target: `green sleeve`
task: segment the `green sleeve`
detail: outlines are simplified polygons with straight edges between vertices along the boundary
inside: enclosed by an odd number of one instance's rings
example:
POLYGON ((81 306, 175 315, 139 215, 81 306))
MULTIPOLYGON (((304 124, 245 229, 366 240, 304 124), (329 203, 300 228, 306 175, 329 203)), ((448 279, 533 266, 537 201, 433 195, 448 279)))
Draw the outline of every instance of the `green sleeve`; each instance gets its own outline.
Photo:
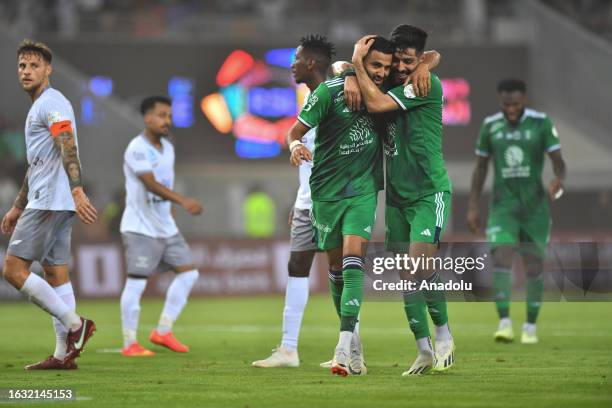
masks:
POLYGON ((549 117, 545 117, 543 124, 543 135, 544 147, 547 152, 551 152, 560 149, 561 147, 558 133, 556 128, 552 122, 549 117))
POLYGON ((483 157, 489 157, 491 154, 491 147, 489 127, 484 121, 480 129, 475 151, 476 155, 483 157))
POLYGON ((438 104, 442 103, 442 86, 437 76, 432 75, 430 80, 431 82, 431 89, 428 95, 421 97, 415 95, 412 84, 398 86, 388 91, 387 94, 393 98, 394 100, 402 110, 409 110, 420 106, 434 103, 438 104))
POLYGON ((327 114, 331 105, 331 99, 329 90, 325 83, 321 83, 310 95, 307 102, 298 115, 298 120, 309 128, 313 128, 319 125, 327 114))

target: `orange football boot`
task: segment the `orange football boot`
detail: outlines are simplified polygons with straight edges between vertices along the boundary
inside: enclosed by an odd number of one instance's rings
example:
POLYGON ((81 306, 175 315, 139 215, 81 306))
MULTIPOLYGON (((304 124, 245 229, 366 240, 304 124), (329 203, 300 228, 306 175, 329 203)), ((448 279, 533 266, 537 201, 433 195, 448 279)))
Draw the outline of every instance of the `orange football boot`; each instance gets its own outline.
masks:
POLYGON ((124 348, 120 351, 122 355, 128 357, 149 357, 154 355, 154 352, 145 348, 137 342, 135 342, 124 348))
POLYGON ((185 353, 189 351, 189 347, 183 344, 174 337, 172 330, 163 335, 159 333, 155 328, 151 333, 150 337, 150 341, 155 344, 166 347, 173 351, 181 353, 185 353))

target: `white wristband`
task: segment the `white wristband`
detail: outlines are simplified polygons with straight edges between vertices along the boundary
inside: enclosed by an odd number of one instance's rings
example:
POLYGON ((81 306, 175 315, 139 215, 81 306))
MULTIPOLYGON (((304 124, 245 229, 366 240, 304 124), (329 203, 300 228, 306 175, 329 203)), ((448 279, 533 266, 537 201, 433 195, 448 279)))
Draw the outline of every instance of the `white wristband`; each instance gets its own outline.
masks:
POLYGON ((303 143, 302 142, 298 140, 295 140, 291 142, 289 146, 290 151, 293 152, 294 148, 295 148, 299 145, 303 145, 303 143))

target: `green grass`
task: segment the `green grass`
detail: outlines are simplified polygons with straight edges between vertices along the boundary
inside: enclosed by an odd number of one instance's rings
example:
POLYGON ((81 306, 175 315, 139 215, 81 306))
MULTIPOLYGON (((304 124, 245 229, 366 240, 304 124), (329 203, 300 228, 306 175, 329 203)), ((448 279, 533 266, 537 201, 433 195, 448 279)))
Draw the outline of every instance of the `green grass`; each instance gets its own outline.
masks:
MULTIPOLYGON (((612 306, 608 303, 546 303, 542 310, 539 327, 540 344, 533 346, 494 344, 491 338, 496 322, 493 306, 487 303, 453 303, 449 305, 451 325, 457 346, 456 365, 448 373, 403 379, 401 374, 415 358, 415 348, 400 304, 388 302, 367 302, 362 312, 362 334, 369 372, 365 377, 337 377, 318 367, 319 362, 330 359, 337 339, 337 322, 329 297, 311 297, 304 319, 300 342, 301 368, 265 370, 250 368, 251 361, 265 357, 280 340, 282 297, 230 298, 191 301, 175 328, 176 336, 191 346, 191 353, 180 355, 152 346, 158 355, 148 359, 130 359, 101 350, 120 348, 121 338, 118 301, 79 302, 79 312, 96 320, 98 331, 79 360, 79 370, 66 372, 27 372, 21 367, 51 354, 54 338, 50 318, 32 305, 24 303, 0 304, 0 388, 30 388, 34 387, 73 388, 81 401, 52 404, 95 407, 171 407, 176 406, 231 407, 417 407, 442 406, 465 407, 612 407, 612 306)), ((139 337, 144 345, 162 307, 162 301, 143 301, 139 337)), ((524 304, 515 304, 512 311, 517 334, 524 316, 524 304)))

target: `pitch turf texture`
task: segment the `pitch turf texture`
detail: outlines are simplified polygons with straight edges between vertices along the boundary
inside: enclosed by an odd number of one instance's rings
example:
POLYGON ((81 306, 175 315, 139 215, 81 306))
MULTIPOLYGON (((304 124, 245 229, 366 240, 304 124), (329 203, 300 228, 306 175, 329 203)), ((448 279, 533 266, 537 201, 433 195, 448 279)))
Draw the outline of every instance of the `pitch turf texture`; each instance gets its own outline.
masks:
MULTIPOLYGON (((362 335, 369 372, 365 377, 337 378, 317 364, 331 358, 337 339, 338 322, 330 300, 327 296, 312 296, 306 310, 300 340, 301 367, 294 369, 256 369, 249 366, 253 360, 264 358, 280 340, 283 299, 279 297, 236 298, 191 300, 175 328, 175 335, 192 347, 189 354, 176 354, 148 343, 148 335, 162 308, 161 300, 144 300, 142 307, 139 340, 157 352, 154 358, 126 359, 117 352, 121 339, 118 301, 83 301, 78 304, 80 312, 95 319, 98 329, 78 363, 77 371, 25 372, 23 366, 46 357, 53 349, 54 337, 50 318, 32 305, 25 303, 0 303, 1 352, 0 388, 73 388, 79 401, 56 403, 50 405, 101 407, 161 407, 188 406, 213 407, 437 407, 612 407, 612 303, 547 303, 543 306, 539 327, 540 344, 532 346, 492 343, 492 333, 496 325, 493 305, 488 303, 450 303, 451 326, 457 346, 456 365, 447 373, 408 378, 400 377, 415 357, 415 347, 400 303, 368 302, 362 310, 362 335)), ((511 310, 516 335, 520 339, 520 326, 524 317, 524 305, 516 303, 511 310)), ((21 403, 17 406, 36 406, 40 404, 21 403)))

